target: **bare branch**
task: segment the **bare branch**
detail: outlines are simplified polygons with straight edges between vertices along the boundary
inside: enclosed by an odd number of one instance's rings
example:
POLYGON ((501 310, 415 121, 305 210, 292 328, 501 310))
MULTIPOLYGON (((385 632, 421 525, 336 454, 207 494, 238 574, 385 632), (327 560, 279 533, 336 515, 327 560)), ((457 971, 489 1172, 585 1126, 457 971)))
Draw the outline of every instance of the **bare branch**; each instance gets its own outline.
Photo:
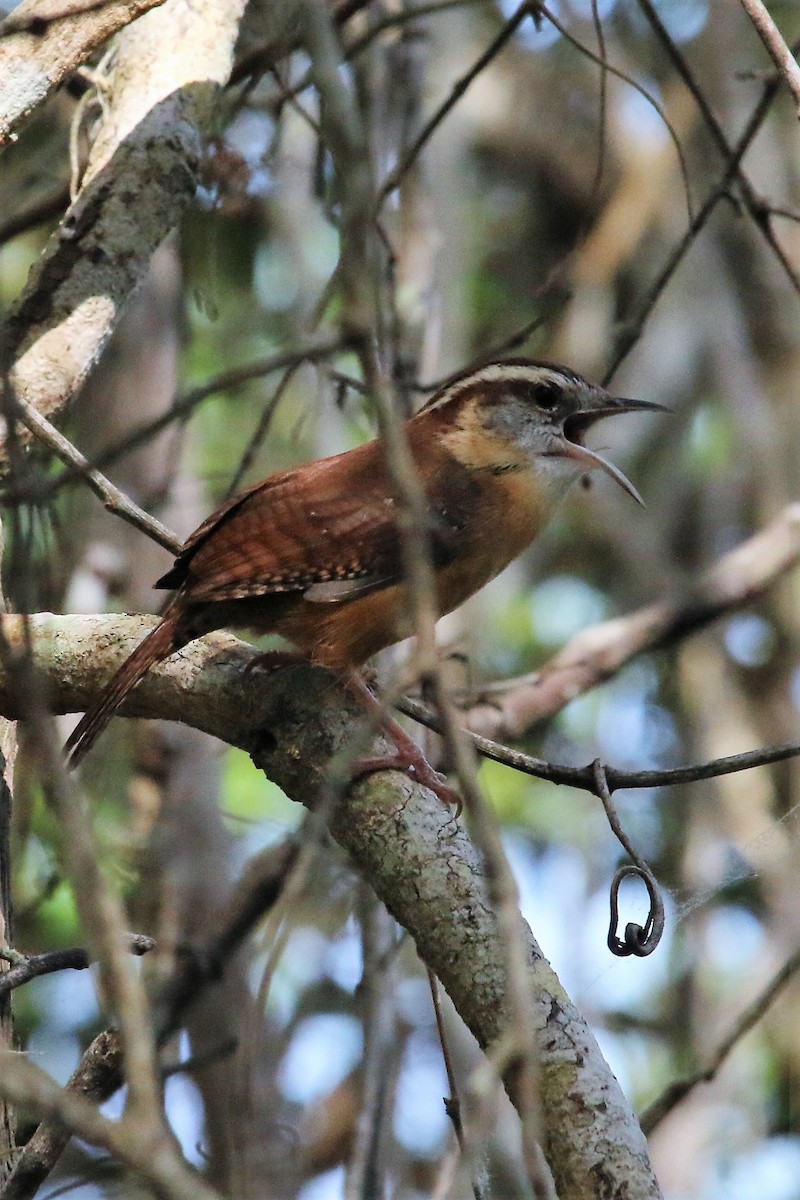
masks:
POLYGON ((213 113, 220 85, 227 80, 244 0, 212 0, 198 9, 186 0, 176 0, 131 24, 120 37, 109 77, 105 120, 92 150, 84 186, 60 224, 13 311, 2 339, 4 362, 9 364, 9 381, 19 397, 46 418, 59 412, 86 379, 117 323, 122 307, 143 277, 153 253, 193 197, 201 151, 201 131, 213 113), (131 203, 133 198, 146 197, 146 203, 131 203))
POLYGON ((69 4, 60 0, 24 0, 0 25, 0 148, 15 140, 18 127, 70 74, 111 37, 144 13, 161 5, 165 0, 108 0, 92 4, 69 4))
POLYGON ((504 24, 500 32, 467 72, 456 82, 447 98, 431 116, 412 144, 404 154, 401 160, 384 181, 378 193, 378 203, 382 204, 401 183, 404 177, 434 133, 477 77, 493 60, 510 39, 526 17, 531 16, 538 6, 525 0, 504 24))
POLYGON ((45 418, 30 405, 17 398, 12 400, 14 410, 20 421, 81 477, 101 500, 105 508, 141 531, 174 554, 180 553, 182 542, 156 518, 146 513, 99 471, 93 467, 81 452, 45 418))
MULTIPOLYGON (((638 92, 654 110, 664 125, 677 155, 684 191, 689 222, 693 220, 693 207, 686 158, 677 132, 668 118, 664 109, 652 93, 629 74, 613 65, 600 55, 596 54, 573 36, 563 22, 542 3, 541 10, 548 20, 570 44, 591 61, 600 66, 604 77, 608 74, 615 76, 638 92)), ((596 183, 592 187, 596 192, 596 183)))
POLYGON ((742 5, 753 23, 764 45, 795 99, 796 107, 800 118, 800 67, 781 34, 777 26, 761 0, 741 0, 742 5))
MULTIPOLYGON (((519 1102, 519 1044, 508 980, 508 944, 479 852, 437 799, 399 772, 387 771, 358 783, 334 808, 331 827, 395 917, 412 933, 423 959, 436 972, 482 1046, 492 1047, 511 1094, 519 1102)), ((265 677, 253 672, 243 693, 241 668, 256 652, 228 636, 212 634, 156 669, 128 700, 127 712, 168 711, 243 744, 268 776, 292 796, 312 806, 325 789, 331 755, 348 744, 362 714, 356 699, 332 684, 329 674, 301 666, 265 677), (165 704, 165 683, 172 678, 171 704, 165 704), (294 752, 300 738, 305 749, 301 757, 294 752)), ((581 1016, 568 1002, 518 914, 512 943, 526 944, 526 980, 533 1002, 544 1138, 558 1190, 576 1200, 594 1198, 593 1172, 601 1167, 611 1178, 635 1175, 641 1196, 657 1196, 640 1133, 581 1016)), ((86 680, 74 636, 67 654, 65 618, 49 617, 32 620, 37 659, 43 667, 55 647, 58 662, 48 664, 55 706, 63 706, 70 689, 97 686, 98 678, 86 680)), ((118 618, 71 618, 73 633, 80 628, 96 662, 112 642, 120 658, 150 621, 118 618), (134 636, 120 644, 121 629, 134 636)), ((15 619, 4 618, 10 633, 15 619)))
MULTIPOLYGON (((704 93, 684 56, 670 35, 652 0, 637 0, 638 4, 666 51, 677 72, 691 92, 714 140, 726 161, 730 159, 734 152, 704 93)), ((777 210, 768 205, 758 196, 746 173, 739 164, 737 178, 748 211, 781 265, 795 291, 800 292, 800 277, 773 232, 769 218, 770 214, 779 215, 777 210)))
MULTIPOLYGON (((161 1045, 174 1034, 187 1007, 198 999, 201 992, 215 982, 254 926, 275 903, 297 859, 298 847, 296 841, 289 840, 263 851, 247 864, 243 875, 220 917, 218 929, 211 934, 206 944, 177 959, 173 974, 163 982, 152 1002, 157 1019, 157 1041, 161 1045)), ((41 1123, 22 1151, 2 1194, 2 1200, 28 1200, 52 1170, 69 1141, 71 1128, 50 1117, 41 1123)), ((123 1041, 117 1031, 109 1030, 97 1036, 84 1053, 76 1070, 65 1089, 102 1104, 124 1083, 123 1041)))
POLYGON ((728 1057, 745 1035, 755 1026, 800 967, 800 951, 796 951, 786 962, 758 995, 744 1010, 711 1056, 706 1067, 683 1079, 671 1083, 661 1096, 654 1101, 645 1109, 640 1118, 643 1130, 649 1135, 679 1103, 698 1085, 712 1081, 728 1057))
POLYGON ((219 1194, 185 1163, 176 1151, 172 1139, 165 1137, 154 1138, 148 1129, 129 1117, 116 1122, 102 1116, 93 1103, 80 1093, 61 1088, 50 1076, 21 1054, 3 1050, 0 1054, 0 1094, 20 1105, 29 1105, 61 1123, 91 1144, 106 1149, 122 1162, 126 1163, 159 1192, 175 1200, 219 1200, 219 1194))
MULTIPOLYGON (((800 742, 750 751, 681 767, 659 770, 624 771, 611 767, 605 768, 608 785, 614 790, 621 788, 636 789, 669 786, 710 779, 782 761, 800 755, 800 742)), ((476 752, 485 757, 537 778, 597 794, 592 763, 582 768, 552 763, 475 734, 470 734, 476 752)), ((442 732, 442 719, 417 700, 406 697, 396 704, 400 710, 436 732, 442 732)))
POLYGON ((800 561, 800 504, 793 503, 786 507, 770 525, 734 549, 701 577, 692 593, 683 599, 661 602, 583 630, 531 678, 516 686, 512 680, 504 693, 487 695, 486 702, 472 706, 461 718, 469 730, 496 741, 515 740, 525 735, 537 722, 553 717, 573 699, 612 677, 636 655, 671 644, 757 598, 800 561))
POLYGON ((762 94, 733 149, 722 177, 711 191, 682 238, 672 250, 658 275, 645 294, 634 315, 620 327, 612 357, 604 377, 605 383, 610 380, 621 363, 638 340, 649 317, 683 258, 710 217, 720 200, 728 195, 731 182, 736 176, 744 156, 762 125, 779 89, 779 79, 770 79, 765 84, 762 94))
MULTIPOLYGON (((93 959, 87 948, 76 947, 27 956, 15 954, 11 969, 0 975, 0 996, 17 988, 36 978, 65 970, 83 970, 91 966, 93 959)), ((130 938, 130 953, 141 956, 153 949, 155 945, 154 940, 146 935, 132 934, 130 938)), ((0 957, 6 957, 5 951, 0 957)))

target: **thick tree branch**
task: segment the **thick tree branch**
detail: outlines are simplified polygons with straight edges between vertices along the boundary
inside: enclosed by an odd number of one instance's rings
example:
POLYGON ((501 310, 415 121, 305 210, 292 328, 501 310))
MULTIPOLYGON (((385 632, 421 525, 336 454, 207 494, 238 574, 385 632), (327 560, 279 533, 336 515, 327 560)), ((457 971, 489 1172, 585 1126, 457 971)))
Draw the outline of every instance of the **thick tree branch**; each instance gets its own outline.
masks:
MULTIPOLYGON (((517 1087, 515 1052, 519 1043, 510 1020, 507 984, 507 953, 483 864, 464 827, 433 796, 399 773, 387 772, 364 780, 334 806, 330 827, 392 913, 413 936, 423 959, 436 972, 468 1026, 495 1063, 513 1097, 517 1087)), ((303 667, 265 675, 255 672, 242 687, 242 669, 254 651, 227 635, 217 634, 195 643, 154 670, 124 706, 127 713, 178 713, 201 728, 222 733, 248 750, 256 763, 293 798, 313 807, 328 786, 330 757, 346 747, 363 715, 359 707, 324 673, 303 667)), ((594 1198, 603 1180, 621 1195, 658 1196, 640 1129, 579 1011, 571 1004, 520 916, 518 934, 528 948, 528 980, 533 993, 546 1150, 559 1192, 576 1200, 594 1198)), ((37 661, 47 670, 54 706, 63 710, 85 703, 117 660, 128 652, 153 619, 39 616, 32 625, 37 661)), ((5 618, 10 639, 21 625, 21 618, 5 618)), ((10 699, 0 679, 0 710, 10 699)))
MULTIPOLYGON (((276 695, 308 689, 312 715, 304 728, 288 727, 304 747, 302 766, 314 771, 318 785, 327 782, 327 763, 334 750, 364 724, 360 707, 318 718, 316 704, 347 705, 347 693, 335 683, 329 673, 300 665, 269 674, 257 671, 247 676, 247 689, 242 688, 242 673, 259 656, 252 646, 226 633, 215 633, 198 640, 153 668, 122 705, 120 715, 181 721, 252 753, 274 731, 271 723, 276 695), (318 745, 316 734, 325 734, 318 745), (333 722, 326 734, 326 720, 333 722)), ((42 671, 53 710, 64 713, 85 709, 114 671, 156 623, 156 618, 129 615, 69 616, 41 613, 28 619, 8 614, 2 618, 2 632, 12 650, 25 651, 27 623, 38 670, 42 671)), ((606 766, 607 781, 613 790, 685 784, 758 767, 800 755, 800 745, 794 743, 752 750, 719 759, 666 769, 624 770, 606 766)), ((597 794, 592 764, 581 767, 549 762, 473 734, 471 738, 478 753, 541 779, 597 794)), ((0 716, 20 718, 20 701, 7 672, 0 667, 0 716)), ((398 706, 429 728, 440 730, 442 721, 420 702, 404 699, 398 706)), ((286 715, 277 711, 277 729, 286 737, 286 715)))
POLYGON ((111 37, 147 11, 163 4, 165 0, 106 0, 98 4, 72 4, 67 0, 24 0, 0 25, 0 149, 15 139, 18 127, 70 74, 111 37))
MULTIPOLYGON (((394 916, 412 934, 422 959, 438 975, 462 1017, 500 1072, 514 1101, 520 1104, 517 1054, 522 1040, 512 1021, 516 1011, 509 994, 508 955, 500 915, 493 903, 485 865, 464 827, 432 795, 397 773, 385 773, 356 785, 332 807, 329 822, 332 833, 348 851, 394 916)), ((532 992, 544 1145, 558 1194, 577 1200, 595 1198, 602 1186, 619 1195, 659 1196, 649 1163, 645 1141, 583 1018, 569 1000, 518 912, 516 936, 527 945, 528 985, 532 992)), ((253 746, 253 760, 293 798, 312 803, 324 786, 327 772, 324 750, 339 750, 341 736, 359 713, 351 707, 345 712, 338 696, 329 689, 315 698, 308 687, 298 689, 277 678, 272 712, 264 713, 270 737, 253 746)))
POLYGON ((56 415, 73 396, 95 364, 117 323, 123 306, 146 272, 152 253, 175 225, 194 194, 202 149, 202 132, 214 111, 220 87, 229 76, 244 0, 212 0, 198 7, 187 0, 173 0, 129 26, 119 38, 113 66, 104 85, 105 119, 92 150, 83 187, 61 222, 14 309, 2 339, 2 352, 15 393, 44 416, 56 415))

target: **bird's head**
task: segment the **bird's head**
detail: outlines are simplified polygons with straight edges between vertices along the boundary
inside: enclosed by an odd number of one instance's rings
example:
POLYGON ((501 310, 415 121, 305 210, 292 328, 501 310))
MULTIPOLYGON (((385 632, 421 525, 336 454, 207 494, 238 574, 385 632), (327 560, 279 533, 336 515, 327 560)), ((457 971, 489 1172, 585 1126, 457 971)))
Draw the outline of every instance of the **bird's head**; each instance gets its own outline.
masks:
POLYGON ((618 398, 565 366, 520 359, 511 359, 475 368, 449 380, 417 415, 435 419, 443 445, 464 465, 475 470, 499 474, 534 469, 550 491, 561 491, 589 470, 603 470, 641 504, 639 492, 618 467, 584 444, 585 434, 599 419, 634 411, 668 411, 664 406, 642 400, 618 398))

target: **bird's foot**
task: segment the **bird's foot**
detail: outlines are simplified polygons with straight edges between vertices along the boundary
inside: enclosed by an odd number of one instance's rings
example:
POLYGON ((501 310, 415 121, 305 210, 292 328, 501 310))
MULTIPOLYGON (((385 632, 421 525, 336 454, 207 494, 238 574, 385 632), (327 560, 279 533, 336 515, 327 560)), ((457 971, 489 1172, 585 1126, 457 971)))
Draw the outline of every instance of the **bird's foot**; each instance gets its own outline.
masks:
POLYGON ((443 776, 434 770, 413 738, 395 721, 388 714, 358 673, 352 672, 347 681, 347 689, 371 715, 378 718, 380 725, 389 739, 394 743, 396 753, 364 757, 355 760, 350 767, 351 782, 355 782, 369 774, 390 769, 403 771, 416 781, 433 791, 445 806, 455 809, 455 816, 461 815, 462 801, 457 792, 446 783, 443 776))
POLYGON ((446 783, 444 776, 433 768, 410 737, 407 744, 398 745, 394 753, 363 757, 356 760, 350 766, 351 781, 355 782, 371 774, 385 770, 398 770, 408 774, 411 779, 434 792, 442 803, 449 808, 455 809, 455 816, 461 815, 462 801, 458 793, 446 783))
POLYGON ((262 652, 253 657, 243 668, 245 676, 256 670, 272 673, 293 666, 308 665, 309 660, 306 656, 294 651, 277 649, 262 652))

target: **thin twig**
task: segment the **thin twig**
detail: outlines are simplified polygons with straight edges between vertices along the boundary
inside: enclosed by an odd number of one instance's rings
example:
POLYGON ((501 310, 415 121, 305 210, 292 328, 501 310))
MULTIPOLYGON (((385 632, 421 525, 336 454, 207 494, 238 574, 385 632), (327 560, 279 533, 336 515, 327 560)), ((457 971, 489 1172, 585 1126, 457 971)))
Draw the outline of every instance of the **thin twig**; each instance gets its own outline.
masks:
MULTIPOLYGON (((754 750, 681 767, 658 770, 624 771, 611 767, 606 768, 608 782, 613 791, 620 788, 645 789, 701 781, 767 765, 800 755, 800 743, 754 750)), ((480 755, 537 778, 597 794, 593 766, 575 767, 544 760, 470 732, 468 737, 480 755)), ((442 734, 444 725, 440 716, 420 701, 408 696, 397 701, 397 708, 430 729, 442 734)))
POLYGON ((611 74, 633 87, 653 108, 663 123, 674 146, 678 159, 683 185, 688 217, 690 224, 693 217, 693 209, 688 170, 680 139, 662 107, 651 92, 630 75, 610 63, 601 55, 595 53, 578 40, 560 20, 542 3, 541 12, 568 42, 582 54, 600 67, 604 74, 611 74))
MULTIPOLYGON (((11 969, 0 975, 0 997, 35 978, 64 970, 83 970, 92 965, 93 959, 88 949, 80 947, 75 947, 40 954, 15 956, 11 969)), ((129 939, 129 952, 140 957, 155 948, 155 940, 144 934, 130 934, 129 939)), ((4 952, 0 957, 7 957, 4 952)))
MULTIPOLYGON (((428 979, 437 1030, 448 1083, 448 1095, 444 1100, 445 1111, 453 1126, 460 1154, 465 1159, 467 1152, 467 1148, 462 1116, 462 1108, 443 1015, 438 981, 433 971, 428 967, 426 971, 428 979)), ((471 1182, 474 1200, 485 1200, 486 1194, 473 1170, 471 1182)))
POLYGON ((20 421, 44 444, 54 451, 57 456, 75 470, 101 500, 105 508, 141 531, 174 554, 178 554, 182 546, 181 540, 159 521, 144 511, 100 472, 91 466, 88 459, 58 430, 34 408, 18 397, 14 397, 11 402, 20 421))
MULTIPOLYGON (((230 391, 248 382, 282 370, 331 357, 348 348, 340 337, 321 341, 299 350, 286 351, 245 365, 221 372, 205 382, 177 397, 167 410, 156 418, 131 429, 123 438, 95 454, 89 465, 93 469, 105 468, 152 439, 158 433, 190 415, 202 402, 222 392, 230 391)), ((71 480, 85 477, 85 466, 68 463, 69 469, 50 485, 42 489, 41 496, 45 498, 71 480)))
MULTIPOLYGON (((734 152, 702 89, 695 78, 684 56, 672 38, 652 0, 637 0, 639 6, 665 50, 673 66, 693 96, 707 127, 725 160, 729 160, 734 152)), ((800 292, 800 277, 776 237, 770 223, 769 215, 779 215, 777 211, 760 198, 740 164, 737 170, 737 178, 747 210, 757 227, 776 256, 795 291, 800 292)))
POLYGON ((686 232, 668 256, 667 260, 640 304, 637 312, 620 327, 609 366, 602 382, 607 383, 638 340, 650 315, 683 258, 721 199, 728 195, 731 182, 737 175, 743 158, 760 128, 779 88, 780 79, 776 78, 768 81, 738 141, 734 146, 723 175, 708 196, 686 232))
POLYGON ((396 937, 394 921, 369 887, 363 882, 359 889, 358 914, 360 918, 363 964, 359 993, 361 1001, 364 1048, 362 1059, 362 1098, 349 1159, 344 1191, 345 1200, 362 1200, 387 1194, 386 1156, 381 1152, 391 1108, 392 1091, 397 1075, 397 1027, 395 949, 396 937))
POLYGON ((741 0, 742 5, 753 23, 765 47, 794 97, 799 117, 800 117, 800 68, 774 21, 761 0, 741 0))
POLYGON ((433 134, 481 72, 486 68, 510 39, 526 17, 532 14, 532 9, 540 7, 525 0, 503 26, 500 32, 469 70, 458 80, 445 100, 430 117, 410 147, 406 150, 397 166, 390 173, 379 190, 377 199, 379 208, 388 197, 401 183, 403 178, 433 134))
POLYGON ((791 503, 768 525, 735 547, 706 570, 683 597, 652 604, 582 630, 534 674, 485 688, 476 701, 463 700, 462 722, 473 731, 501 742, 516 741, 532 730, 538 722, 554 717, 572 700, 615 676, 634 657, 648 651, 662 650, 757 598, 800 562, 800 504, 791 503))
POLYGON ((763 1016, 785 986, 800 967, 800 949, 790 957, 759 994, 741 1014, 712 1055, 706 1067, 683 1079, 671 1083, 661 1095, 645 1109, 640 1118, 643 1131, 649 1135, 663 1120, 698 1084, 711 1082, 729 1055, 741 1040, 763 1016))
POLYGON ((226 498, 233 496, 241 485, 268 431, 274 415, 300 363, 294 363, 287 367, 273 394, 268 398, 255 429, 241 455, 236 469, 226 491, 226 498))
POLYGON ((447 1078, 449 1095, 444 1101, 446 1113, 452 1124, 459 1147, 462 1154, 466 1153, 466 1148, 460 1101, 456 1079, 442 1012, 437 978, 431 969, 426 970, 443 1061, 447 1078))
POLYGON ((600 61, 598 108, 598 151, 593 180, 589 195, 590 199, 587 208, 593 210, 598 199, 605 171, 606 149, 608 122, 608 62, 607 49, 601 16, 598 7, 598 0, 591 0, 591 16, 597 42, 597 56, 600 61))
POLYGON ((795 222, 800 222, 800 210, 768 202, 764 202, 763 206, 770 216, 780 217, 795 222))
POLYGON ((612 831, 634 864, 621 867, 615 874, 610 892, 611 916, 607 943, 610 950, 619 957, 635 956, 646 957, 656 949, 663 934, 665 919, 664 906, 655 876, 647 863, 638 853, 623 829, 613 801, 604 764, 598 758, 592 765, 597 791, 612 831), (624 939, 620 939, 617 932, 618 916, 618 891, 621 880, 629 874, 635 874, 645 882, 650 900, 649 914, 644 926, 631 922, 626 923, 624 939))

